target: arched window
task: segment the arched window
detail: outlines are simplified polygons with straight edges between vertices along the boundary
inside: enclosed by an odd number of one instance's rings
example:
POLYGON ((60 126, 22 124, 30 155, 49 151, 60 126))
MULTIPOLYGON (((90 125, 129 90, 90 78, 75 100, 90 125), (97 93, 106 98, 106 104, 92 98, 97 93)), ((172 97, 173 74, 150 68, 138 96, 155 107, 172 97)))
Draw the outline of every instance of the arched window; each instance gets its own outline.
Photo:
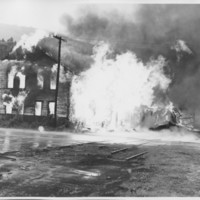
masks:
POLYGON ((13 88, 15 89, 19 89, 20 83, 20 79, 17 75, 16 77, 15 75, 13 83, 13 88))
POLYGON ((23 73, 22 75, 22 72, 18 72, 16 75, 16 77, 19 77, 19 87, 20 89, 24 89, 25 87, 25 83, 26 77, 23 73))
POLYGON ((13 88, 14 86, 14 79, 15 75, 11 73, 9 73, 8 76, 8 88, 13 88))
POLYGON ((15 73, 15 74, 10 72, 8 75, 8 88, 20 89, 24 89, 25 87, 25 82, 26 78, 25 78, 26 76, 20 72, 15 73))

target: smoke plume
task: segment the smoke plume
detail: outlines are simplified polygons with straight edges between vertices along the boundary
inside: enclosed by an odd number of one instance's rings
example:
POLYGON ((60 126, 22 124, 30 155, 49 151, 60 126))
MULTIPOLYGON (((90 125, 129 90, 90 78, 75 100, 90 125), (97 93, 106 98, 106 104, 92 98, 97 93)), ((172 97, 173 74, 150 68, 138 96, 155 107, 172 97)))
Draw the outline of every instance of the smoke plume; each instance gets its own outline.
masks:
MULTIPOLYGON (((126 10, 122 8, 121 12, 114 11, 97 13, 95 9, 86 10, 85 8, 78 18, 74 18, 70 16, 63 16, 62 22, 66 26, 66 30, 72 38, 79 38, 94 43, 102 40, 110 44, 110 45, 115 51, 115 53, 124 53, 128 51, 134 52, 139 59, 144 63, 146 63, 152 58, 157 59, 160 54, 167 60, 167 65, 165 68, 165 74, 171 77, 172 79, 168 93, 169 99, 178 107, 192 112, 200 110, 200 94, 199 90, 200 82, 200 41, 199 37, 200 33, 200 5, 163 5, 137 5, 138 9, 127 17, 126 10)), ((162 99, 162 95, 158 93, 158 97, 162 99)))
POLYGON ((36 30, 33 34, 32 32, 30 35, 25 34, 23 35, 22 36, 20 40, 13 48, 12 52, 16 51, 17 49, 21 47, 23 51, 27 51, 32 52, 33 48, 36 47, 36 46, 40 40, 44 38, 49 36, 49 33, 42 30, 38 30, 40 29, 36 30))

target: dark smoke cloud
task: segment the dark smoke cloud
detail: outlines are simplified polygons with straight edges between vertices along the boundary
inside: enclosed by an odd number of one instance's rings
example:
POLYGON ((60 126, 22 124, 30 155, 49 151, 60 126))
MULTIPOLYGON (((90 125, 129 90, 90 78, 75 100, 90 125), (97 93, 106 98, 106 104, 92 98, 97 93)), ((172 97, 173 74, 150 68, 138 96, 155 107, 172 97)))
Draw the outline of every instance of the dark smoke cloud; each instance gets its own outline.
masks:
POLYGON ((62 21, 71 37, 83 39, 92 43, 95 43, 96 41, 103 40, 110 43, 113 49, 118 53, 128 51, 132 51, 144 62, 148 61, 151 57, 155 58, 159 55, 163 55, 167 59, 168 63, 166 67, 166 74, 172 77, 172 83, 168 92, 169 98, 177 105, 181 108, 193 111, 200 108, 200 48, 200 5, 166 5, 141 5, 138 10, 131 15, 130 15, 128 20, 126 14, 126 10, 119 12, 114 11, 107 14, 95 14, 95 11, 90 11, 86 12, 77 19, 69 16, 64 16, 62 21), (181 52, 177 53, 174 49, 171 48, 179 39, 184 40, 193 53, 181 52))

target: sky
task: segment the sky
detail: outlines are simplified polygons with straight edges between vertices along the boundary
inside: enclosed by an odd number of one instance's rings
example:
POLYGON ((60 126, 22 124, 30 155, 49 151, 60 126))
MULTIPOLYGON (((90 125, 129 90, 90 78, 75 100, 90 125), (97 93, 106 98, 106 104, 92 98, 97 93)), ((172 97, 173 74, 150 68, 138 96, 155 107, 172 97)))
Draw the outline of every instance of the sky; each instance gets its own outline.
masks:
MULTIPOLYGON (((92 7, 92 9, 101 10, 105 10, 107 11, 111 9, 116 9, 123 12, 127 14, 130 10, 132 12, 133 5, 131 9, 129 3, 134 4, 139 3, 142 1, 136 0, 93 0, 0 0, 0 23, 20 26, 31 27, 57 32, 64 33, 66 27, 63 26, 61 22, 62 16, 65 14, 72 15, 73 17, 79 14, 79 9, 84 6, 88 7, 92 7)), ((142 2, 145 3, 149 3, 153 2, 157 3, 161 1, 158 1, 147 0, 142 2)), ((176 3, 184 1, 177 0, 176 3)), ((172 0, 168 0, 167 2, 173 2, 172 0)), ((137 5, 134 6, 137 7, 137 5)))
POLYGON ((62 27, 60 21, 61 16, 65 13, 70 13, 70 14, 74 13, 77 6, 65 0, 10 0, 1 0, 0 3, 0 23, 22 26, 38 28, 47 30, 51 30, 62 31, 62 27))
MULTIPOLYGON (((22 26, 31 27, 48 30, 53 31, 63 32, 64 28, 62 25, 61 20, 63 15, 66 14, 74 16, 78 15, 78 10, 79 12, 80 7, 85 6, 90 7, 96 1, 81 0, 83 1, 77 0, 22 0, 0 0, 0 23, 14 25, 22 26)), ((108 6, 104 3, 102 4, 103 0, 100 5, 94 7, 101 7, 100 9, 108 10, 113 8, 120 9, 120 5, 114 5, 108 6)), ((129 6, 124 5, 128 9, 129 6)), ((112 3, 112 1, 109 2, 112 3)))

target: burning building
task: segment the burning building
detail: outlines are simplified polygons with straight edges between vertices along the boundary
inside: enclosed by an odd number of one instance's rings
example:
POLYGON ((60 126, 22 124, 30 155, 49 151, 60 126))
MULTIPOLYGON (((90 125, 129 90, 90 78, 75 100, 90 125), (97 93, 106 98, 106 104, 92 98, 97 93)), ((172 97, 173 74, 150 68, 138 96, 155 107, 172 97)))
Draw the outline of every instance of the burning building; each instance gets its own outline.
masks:
POLYGON ((156 124, 161 125, 171 118, 176 120, 179 125, 200 128, 200 95, 199 91, 200 79, 199 61, 200 46, 198 34, 199 32, 199 5, 161 5, 138 5, 136 12, 132 12, 126 15, 123 9, 119 11, 115 10, 112 12, 104 12, 84 8, 85 13, 80 11, 80 16, 76 17, 65 14, 63 21, 69 36, 77 37, 89 42, 102 41, 109 44, 111 48, 108 51, 104 48, 98 48, 96 53, 93 57, 95 61, 91 68, 85 72, 81 73, 81 77, 77 77, 72 84, 72 101, 75 102, 74 113, 75 111, 74 119, 80 121, 89 126, 118 127, 134 127, 143 124, 150 128, 156 124), (176 116, 166 117, 172 115, 170 113, 176 113, 176 116), (172 103, 174 109, 170 108, 172 103), (184 15, 186 11, 189 15, 184 15))
POLYGON ((121 53, 113 56, 109 45, 105 43, 101 43, 94 47, 93 61, 91 68, 86 71, 81 73, 73 78, 71 92, 72 90, 71 99, 73 111, 71 119, 82 123, 81 125, 95 129, 100 129, 104 128, 112 130, 131 130, 139 128, 148 128, 155 129, 158 127, 168 127, 176 125, 185 127, 190 128, 194 120, 190 117, 186 116, 176 108, 167 96, 168 91, 171 81, 170 77, 165 74, 164 70, 167 64, 167 63, 164 57, 160 56, 156 59, 151 60, 145 64, 132 52, 121 53), (162 99, 158 98, 156 92, 157 92, 164 97, 162 99))
MULTIPOLYGON (((57 74, 57 66, 58 44, 57 40, 43 35, 39 35, 39 38, 35 39, 38 34, 37 32, 30 37, 22 37, 22 40, 17 43, 14 48, 10 50, 10 54, 5 58, 0 61, 0 96, 2 97, 0 100, 0 114, 17 115, 15 114, 26 116, 27 119, 30 116, 35 116, 48 119, 54 117, 55 111, 56 80, 57 74)), ((64 119, 69 119, 70 99, 70 88, 72 76, 87 67, 91 61, 89 58, 89 53, 84 48, 85 52, 80 52, 82 43, 77 41, 71 40, 67 38, 67 43, 63 42, 62 44, 61 67, 59 77, 59 82, 57 102, 57 117, 64 119)))
MULTIPOLYGON (((88 42, 77 41, 66 37, 67 42, 63 42, 61 50, 61 67, 59 77, 59 81, 57 105, 57 116, 67 121, 70 121, 82 127, 97 128, 132 130, 138 127, 154 128, 169 125, 187 126, 187 128, 193 128, 195 116, 186 116, 174 106, 169 95, 173 79, 166 71, 169 65, 169 61, 164 56, 160 55, 145 62, 138 58, 136 54, 132 51, 118 52, 110 47, 107 43, 101 42, 93 45, 88 42)), ((43 117, 46 119, 53 118, 55 114, 55 103, 57 70, 58 52, 58 41, 47 34, 42 32, 37 32, 29 37, 22 37, 22 40, 17 43, 10 54, 0 63, 1 85, 0 91, 2 98, 0 102, 0 113, 9 115, 16 114, 26 116, 37 116, 37 118, 43 117)), ((171 45, 169 50, 177 55, 177 62, 181 62, 184 56, 191 56, 193 53, 183 40, 178 40, 171 45)))

